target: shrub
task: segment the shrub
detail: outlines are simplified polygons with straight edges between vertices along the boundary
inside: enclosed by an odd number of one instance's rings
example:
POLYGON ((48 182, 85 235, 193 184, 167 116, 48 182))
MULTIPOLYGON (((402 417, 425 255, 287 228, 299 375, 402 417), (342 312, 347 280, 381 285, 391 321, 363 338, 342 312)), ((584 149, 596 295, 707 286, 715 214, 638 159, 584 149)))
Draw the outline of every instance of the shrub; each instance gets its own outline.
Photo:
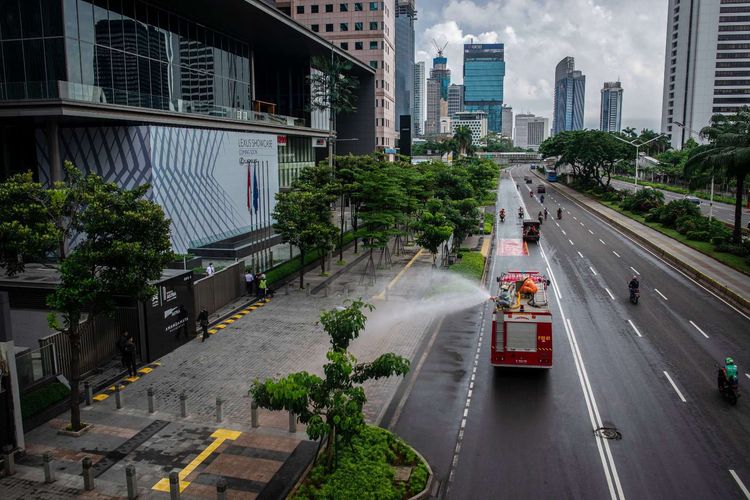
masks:
POLYGON ((429 471, 424 463, 420 462, 418 466, 413 469, 409 479, 408 490, 408 494, 410 497, 416 495, 425 489, 429 475, 429 471))
POLYGON ((675 200, 658 209, 659 217, 659 222, 667 227, 673 228, 677 220, 682 217, 687 216, 697 217, 700 216, 700 208, 686 200, 675 200))
POLYGON ((635 193, 625 195, 620 205, 625 209, 637 213, 644 213, 648 212, 652 209, 657 208, 663 205, 664 197, 663 192, 651 189, 641 189, 635 193))
POLYGON ((65 399, 70 394, 70 390, 66 386, 59 382, 54 382, 43 386, 29 393, 22 395, 20 399, 22 415, 23 419, 27 419, 41 412, 52 405, 65 399))
POLYGON ((678 218, 675 222, 675 229, 681 234, 686 235, 688 232, 701 230, 704 224, 703 220, 702 222, 703 217, 697 217, 688 215, 678 218))
POLYGON ((698 241, 710 241, 710 233, 707 231, 687 231, 686 237, 691 240, 698 241))
POLYGON ((616 191, 608 191, 601 196, 602 201, 612 202, 619 201, 622 199, 622 195, 620 192, 616 191))

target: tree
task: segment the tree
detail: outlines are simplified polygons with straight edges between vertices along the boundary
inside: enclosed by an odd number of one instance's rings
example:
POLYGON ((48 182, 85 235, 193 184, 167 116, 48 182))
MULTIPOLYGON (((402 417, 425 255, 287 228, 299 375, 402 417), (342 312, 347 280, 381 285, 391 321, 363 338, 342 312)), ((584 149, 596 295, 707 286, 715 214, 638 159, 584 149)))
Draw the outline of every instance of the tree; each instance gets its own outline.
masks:
POLYGON ((320 164, 315 166, 303 169, 299 177, 294 181, 292 189, 298 191, 305 191, 313 193, 317 201, 314 210, 315 219, 318 223, 317 227, 315 248, 319 250, 320 256, 321 273, 325 273, 326 254, 333 249, 333 244, 336 233, 336 229, 331 220, 330 205, 335 201, 338 190, 338 185, 334 183, 332 173, 328 166, 320 164))
MULTIPOLYGON (((332 52, 330 59, 326 57, 312 57, 311 64, 314 69, 308 77, 311 89, 310 110, 328 111, 329 117, 328 159, 330 171, 334 174, 335 139, 333 135, 336 130, 336 121, 338 113, 350 113, 356 111, 356 96, 354 92, 359 86, 358 78, 349 75, 353 64, 332 52)), ((344 208, 343 194, 341 204, 339 248, 340 254, 339 260, 343 260, 344 208)))
POLYGON ((442 243, 450 238, 453 231, 453 227, 450 223, 445 215, 437 211, 437 205, 432 211, 428 210, 423 211, 416 225, 416 229, 418 234, 417 243, 431 253, 434 267, 436 261, 437 253, 442 243))
POLYGON ((335 450, 340 439, 345 445, 364 428, 365 420, 362 409, 367 400, 362 385, 366 380, 375 380, 396 375, 402 376, 408 373, 410 362, 406 359, 391 353, 383 354, 370 363, 360 363, 348 350, 350 343, 358 337, 367 320, 364 310, 373 310, 373 306, 357 300, 344 307, 321 313, 320 322, 330 338, 331 347, 326 356, 328 361, 323 367, 323 378, 304 372, 294 373, 280 379, 254 380, 250 390, 253 401, 261 407, 275 411, 286 410, 294 413, 307 428, 308 437, 313 440, 326 439, 325 463, 329 471, 335 467, 335 450))
POLYGON ((716 114, 712 116, 710 125, 701 130, 701 137, 708 140, 708 144, 700 145, 691 150, 685 166, 685 175, 690 178, 697 179, 708 177, 718 172, 735 181, 736 188, 734 226, 732 238, 736 244, 740 244, 742 240, 742 203, 745 192, 745 182, 750 170, 750 108, 743 106, 735 114, 729 115, 716 114))
POLYGON ((49 188, 33 181, 30 173, 13 177, 0 186, 0 199, 13 194, 15 207, 2 203, 3 224, 2 266, 10 273, 22 271, 25 260, 57 250, 62 260, 59 265, 61 283, 48 298, 48 305, 56 312, 49 315, 50 327, 63 333, 69 340, 71 351, 71 430, 78 431, 82 427, 80 415, 80 321, 85 318, 91 320, 97 315, 114 313, 116 296, 144 300, 156 292, 149 283, 159 278, 165 265, 173 259, 169 237, 169 222, 159 205, 144 198, 150 185, 143 185, 131 190, 123 189, 92 174, 84 176, 68 162, 64 165, 68 179, 49 188), (66 250, 72 237, 77 242, 71 251, 66 250))
POLYGON ((456 144, 458 150, 459 156, 465 156, 467 152, 472 145, 472 135, 471 131, 468 127, 464 126, 457 127, 455 132, 453 138, 456 144))

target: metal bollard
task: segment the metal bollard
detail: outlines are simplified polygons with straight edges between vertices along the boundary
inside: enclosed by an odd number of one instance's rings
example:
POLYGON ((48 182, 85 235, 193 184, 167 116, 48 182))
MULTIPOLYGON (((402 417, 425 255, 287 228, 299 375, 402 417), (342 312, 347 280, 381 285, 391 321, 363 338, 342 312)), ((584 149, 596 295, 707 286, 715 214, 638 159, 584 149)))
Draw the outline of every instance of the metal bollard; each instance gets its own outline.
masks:
POLYGON ((115 402, 117 410, 122 408, 122 404, 120 387, 119 382, 115 382, 115 402))
POLYGON ((93 397, 92 388, 89 381, 85 381, 84 384, 85 406, 90 406, 92 405, 93 397))
POLYGON ((173 471, 169 473, 169 478, 170 500, 180 500, 180 485, 179 476, 177 472, 173 471))
POLYGON ((327 284, 324 288, 324 297, 327 298, 328 298, 329 294, 329 287, 327 284))
POLYGON ((84 490, 88 491, 92 491, 95 487, 94 476, 94 472, 92 468, 92 463, 90 457, 85 457, 82 461, 83 476, 84 484, 84 490))
POLYGON ((348 285, 345 285, 344 290, 345 296, 348 300, 350 294, 350 290, 348 285))
POLYGON ((14 455, 15 453, 13 445, 4 445, 2 449, 3 449, 4 463, 5 464, 4 469, 5 477, 10 476, 15 474, 15 459, 14 455))
POLYGON ((217 396, 216 401, 216 422, 219 423, 223 420, 223 402, 221 398, 217 396))
POLYGON ((306 295, 308 295, 309 296, 311 292, 310 285, 311 284, 307 283, 305 285, 306 295))
POLYGON ((296 415, 292 412, 290 410, 289 415, 289 432, 291 433, 295 433, 297 432, 296 425, 296 415))
POLYGON ((386 286, 384 290, 384 295, 385 301, 388 301, 388 286, 386 286))
POLYGON ((217 492, 217 500, 226 500, 227 496, 227 491, 228 485, 226 479, 223 477, 219 477, 216 484, 217 492))
POLYGON ((43 455, 44 475, 45 479, 45 483, 51 483, 55 481, 54 472, 51 465, 51 455, 49 452, 45 452, 43 455))
POLYGON ((135 500, 138 496, 138 491, 137 484, 136 471, 135 466, 131 464, 126 466, 125 470, 126 476, 127 494, 129 500, 135 500))
POLYGON ((251 405, 251 424, 252 428, 257 428, 259 427, 258 418, 258 406, 256 402, 252 400, 251 405))
POLYGON ((181 417, 185 418, 186 416, 187 418, 187 397, 184 391, 182 391, 179 396, 180 402, 180 407, 181 417))
POLYGON ((147 388, 148 408, 148 412, 150 413, 154 413, 155 411, 154 398, 154 391, 152 387, 147 388))
POLYGON ((288 281, 285 285, 285 295, 289 295, 289 287, 290 285, 288 281))

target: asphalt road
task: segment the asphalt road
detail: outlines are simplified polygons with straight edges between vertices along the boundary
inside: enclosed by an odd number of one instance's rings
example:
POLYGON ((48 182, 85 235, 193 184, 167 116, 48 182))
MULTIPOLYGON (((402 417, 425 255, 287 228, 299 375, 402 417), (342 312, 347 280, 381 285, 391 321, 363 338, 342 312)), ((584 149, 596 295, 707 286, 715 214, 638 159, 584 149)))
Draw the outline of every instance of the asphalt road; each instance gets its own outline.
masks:
MULTIPOLYGON (((714 217, 724 222, 734 226, 734 220, 735 208, 733 205, 714 201, 713 206, 713 213, 714 217)), ((618 190, 627 189, 632 191, 634 187, 632 183, 625 182, 617 180, 612 180, 610 184, 618 190)), ((668 191, 660 190, 664 194, 665 202, 683 199, 684 195, 668 191)), ((750 209, 743 207, 742 214, 742 227, 747 228, 750 221, 750 209)), ((710 201, 701 199, 700 211, 704 215, 709 217, 710 209, 710 201)))
MULTIPOLYGON (((551 370, 495 369, 489 365, 491 317, 489 303, 448 316, 434 329, 434 339, 425 349, 424 360, 414 372, 400 412, 390 420, 391 427, 423 453, 432 465, 439 482, 438 498, 750 498, 742 488, 750 483, 750 401, 743 397, 735 408, 722 401, 715 387, 715 364, 727 354, 736 358, 745 384, 750 384, 750 320, 579 206, 573 204, 549 185, 545 200, 551 217, 543 226, 541 245, 530 245, 528 256, 495 256, 491 265, 493 277, 509 269, 541 270, 551 275, 555 291, 552 295, 554 364, 551 370), (634 273, 640 274, 642 296, 639 305, 629 304, 626 285, 634 273), (597 427, 616 429, 622 439, 609 440, 594 435, 597 427), (562 221, 551 220, 559 205, 565 210, 562 221)), ((542 208, 536 195, 532 199, 522 179, 528 167, 515 167, 512 172, 519 181, 502 176, 498 204, 513 216, 522 201, 528 214, 535 214, 542 208)), ((498 239, 519 239, 521 224, 511 215, 498 229, 498 239)))

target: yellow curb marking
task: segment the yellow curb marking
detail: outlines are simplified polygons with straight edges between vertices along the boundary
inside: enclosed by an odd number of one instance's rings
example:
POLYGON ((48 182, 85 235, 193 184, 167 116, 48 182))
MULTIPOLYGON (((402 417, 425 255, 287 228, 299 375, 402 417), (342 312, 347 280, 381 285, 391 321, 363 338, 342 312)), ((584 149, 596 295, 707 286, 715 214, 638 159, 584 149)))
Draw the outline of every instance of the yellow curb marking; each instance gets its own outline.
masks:
POLYGON ((137 381, 141 377, 135 376, 133 377, 128 377, 124 379, 132 383, 133 382, 137 381))
POLYGON ((144 374, 144 375, 149 373, 154 370, 152 369, 154 368, 147 367, 145 367, 138 370, 138 373, 144 374))
POLYGON ((252 311, 249 309, 244 309, 246 310, 242 310, 241 313, 243 314, 247 314, 252 311))
POLYGON ((235 320, 233 319, 228 319, 223 322, 226 324, 231 324, 235 322, 235 320))
MULTIPOLYGON (((406 265, 391 281, 385 288, 389 290, 393 288, 398 282, 409 268, 413 265, 417 258, 421 256, 423 249, 420 249, 410 261, 406 265)), ((373 299, 381 300, 385 300, 385 290, 373 297, 373 299)))
MULTIPOLYGON (((179 490, 181 492, 191 484, 183 479, 189 475, 226 440, 236 440, 241 434, 241 432, 224 429, 218 429, 210 435, 215 440, 208 446, 194 459, 183 469, 178 473, 179 481, 179 490)), ((162 478, 151 489, 164 492, 169 492, 169 478, 162 478)))
POLYGON ((160 362, 153 362, 152 364, 157 366, 161 366, 162 363, 160 362))
POLYGON ((212 329, 208 330, 209 335, 210 334, 214 334, 218 332, 218 330, 216 329, 212 329))
POLYGON ((92 398, 96 401, 102 401, 108 398, 109 396, 105 394, 99 394, 95 396, 92 398))
POLYGON ((486 258, 489 254, 490 246, 491 242, 489 238, 484 238, 483 243, 481 250, 481 255, 486 258))
MULTIPOLYGON (((115 386, 114 385, 106 389, 112 392, 116 391, 115 390, 115 386)), ((122 390, 127 386, 121 384, 119 387, 121 391, 122 390)))
POLYGON ((244 316, 242 314, 238 314, 231 317, 234 319, 240 319, 244 316))
POLYGON ((218 329, 222 329, 226 328, 226 325, 222 324, 218 324, 220 325, 216 325, 217 330, 218 329))

